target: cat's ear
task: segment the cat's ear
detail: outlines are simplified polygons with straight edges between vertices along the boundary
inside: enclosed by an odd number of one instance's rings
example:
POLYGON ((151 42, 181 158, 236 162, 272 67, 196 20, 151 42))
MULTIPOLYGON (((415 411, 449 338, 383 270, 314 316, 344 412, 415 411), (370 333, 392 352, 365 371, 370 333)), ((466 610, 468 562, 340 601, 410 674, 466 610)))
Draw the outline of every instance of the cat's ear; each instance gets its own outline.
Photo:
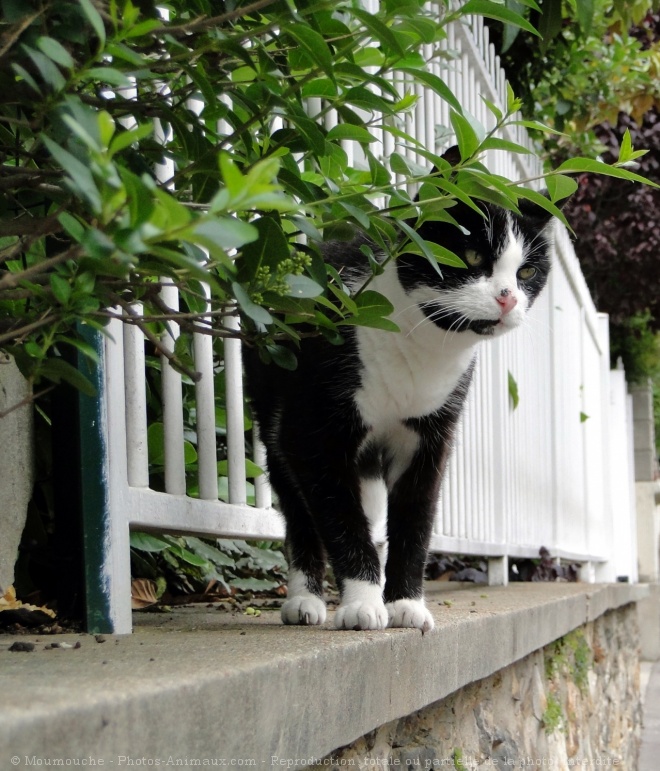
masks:
POLYGON ((446 150, 442 155, 442 159, 448 162, 450 166, 454 167, 458 165, 461 161, 461 157, 458 145, 453 145, 446 150))
MULTIPOLYGON (((458 145, 452 145, 439 157, 453 168, 460 163, 461 159, 460 153, 458 145)), ((441 170, 435 164, 431 171, 432 175, 437 173, 441 170)))
MULTIPOLYGON (((459 149, 457 145, 455 145, 448 148, 440 157, 452 167, 460 163, 461 159, 459 149)), ((441 170, 435 164, 429 173, 432 175, 438 174, 441 170)), ((414 199, 415 203, 419 201, 419 195, 416 195, 414 199)))

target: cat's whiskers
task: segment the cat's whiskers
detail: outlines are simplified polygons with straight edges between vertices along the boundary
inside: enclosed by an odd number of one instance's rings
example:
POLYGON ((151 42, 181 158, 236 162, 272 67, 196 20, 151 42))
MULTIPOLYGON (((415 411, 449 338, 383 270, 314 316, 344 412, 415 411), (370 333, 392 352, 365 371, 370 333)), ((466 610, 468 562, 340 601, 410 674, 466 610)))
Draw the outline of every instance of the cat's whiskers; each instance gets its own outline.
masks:
POLYGON ((433 323, 435 319, 440 319, 452 316, 458 314, 459 316, 458 322, 453 323, 460 323, 464 320, 470 320, 462 311, 463 311, 459 304, 453 303, 447 303, 442 297, 426 302, 423 307, 429 309, 437 306, 438 310, 431 313, 425 313, 423 318, 409 331, 407 337, 417 329, 433 323))

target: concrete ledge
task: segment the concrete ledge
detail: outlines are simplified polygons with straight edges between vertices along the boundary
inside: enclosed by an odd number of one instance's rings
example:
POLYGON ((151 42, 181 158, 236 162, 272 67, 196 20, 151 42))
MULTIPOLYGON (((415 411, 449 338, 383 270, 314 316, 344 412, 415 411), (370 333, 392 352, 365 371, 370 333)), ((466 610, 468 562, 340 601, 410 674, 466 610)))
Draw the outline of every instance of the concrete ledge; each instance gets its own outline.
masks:
POLYGON ((335 632, 329 623, 321 628, 281 627, 277 612, 265 612, 258 618, 222 613, 212 609, 181 609, 170 615, 137 614, 135 634, 98 643, 91 636, 59 635, 56 641, 83 642, 79 650, 42 650, 53 638, 41 637, 34 653, 9 653, 6 649, 16 638, 0 637, 0 758, 19 757, 18 769, 37 759, 84 758, 117 767, 139 759, 141 766, 173 765, 177 759, 188 759, 188 765, 204 765, 204 759, 227 759, 222 765, 271 766, 273 756, 284 761, 320 758, 380 725, 418 710, 471 682, 486 677, 613 608, 644 599, 648 589, 642 585, 544 584, 515 584, 508 587, 473 587, 459 590, 437 583, 428 585, 427 602, 436 619, 436 630, 424 636, 416 630, 387 630, 383 632, 335 632))

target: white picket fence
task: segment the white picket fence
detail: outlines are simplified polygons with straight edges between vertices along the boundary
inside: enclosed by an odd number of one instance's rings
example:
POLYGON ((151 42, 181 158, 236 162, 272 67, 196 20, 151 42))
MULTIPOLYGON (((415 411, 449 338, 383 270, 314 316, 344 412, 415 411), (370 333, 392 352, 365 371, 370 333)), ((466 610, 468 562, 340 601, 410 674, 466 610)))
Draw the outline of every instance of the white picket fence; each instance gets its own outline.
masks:
MULTIPOLYGON (((492 582, 506 582, 506 557, 534 557, 543 545, 555 556, 580 562, 587 580, 614 580, 620 575, 636 580, 635 520, 629 406, 623 372, 609 372, 607 318, 595 311, 566 231, 558 226, 551 283, 532 310, 526 327, 481 348, 478 370, 444 486, 432 542, 432 550, 490 557, 492 582), (519 405, 513 410, 508 382, 510 373, 518 387, 519 405)), ((181 377, 163 361, 163 398, 165 414, 165 493, 149 489, 145 380, 144 341, 138 328, 114 321, 109 330, 113 339, 105 342, 104 416, 107 463, 107 523, 102 577, 111 629, 119 634, 131 630, 129 539, 130 529, 227 537, 282 539, 283 521, 272 507, 266 477, 255 479, 256 506, 247 505, 240 342, 225 341, 225 361, 229 481, 228 502, 218 500, 213 362, 210 340, 200 335, 195 341, 195 368, 203 374, 196 389, 199 498, 187 497, 184 461, 181 377)), ((460 53, 448 75, 435 60, 430 68, 445 77, 461 104, 489 128, 493 120, 480 96, 502 107, 506 102, 506 81, 481 19, 453 25, 446 46, 460 53)), ((415 113, 406 118, 406 130, 434 149, 436 125, 449 125, 448 107, 425 88, 415 113)), ((536 158, 493 151, 486 160, 489 169, 511 179, 532 179, 541 172, 536 158)), ((530 146, 524 130, 516 126, 505 138, 530 146)), ((396 147, 386 134, 378 150, 386 157, 396 147)), ((165 287, 167 305, 177 306, 176 289, 165 287)), ((163 178, 171 177, 171 169, 163 169, 163 178)))

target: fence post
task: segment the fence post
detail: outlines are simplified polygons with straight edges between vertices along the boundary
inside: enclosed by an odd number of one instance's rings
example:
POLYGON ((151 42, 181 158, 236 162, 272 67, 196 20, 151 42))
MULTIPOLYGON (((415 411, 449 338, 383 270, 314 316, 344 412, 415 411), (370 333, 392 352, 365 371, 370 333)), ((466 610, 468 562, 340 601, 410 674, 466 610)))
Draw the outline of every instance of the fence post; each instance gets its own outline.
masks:
POLYGON ((508 586, 508 556, 505 555, 500 557, 490 558, 488 560, 488 586, 508 586))
MULTIPOLYGON (((89 633, 127 633, 131 631, 130 594, 130 556, 128 519, 118 516, 122 506, 111 506, 110 456, 107 406, 110 387, 107 376, 111 369, 118 380, 113 399, 123 392, 123 366, 109 366, 106 355, 106 342, 101 334, 83 326, 79 331, 99 356, 100 364, 95 364, 78 352, 78 368, 93 384, 97 392, 94 396, 79 394, 79 437, 81 480, 80 493, 83 534, 82 544, 83 552, 86 627, 89 633)), ((121 337, 122 330, 118 321, 113 331, 121 337)), ((120 455, 115 459, 122 464, 120 455)))

